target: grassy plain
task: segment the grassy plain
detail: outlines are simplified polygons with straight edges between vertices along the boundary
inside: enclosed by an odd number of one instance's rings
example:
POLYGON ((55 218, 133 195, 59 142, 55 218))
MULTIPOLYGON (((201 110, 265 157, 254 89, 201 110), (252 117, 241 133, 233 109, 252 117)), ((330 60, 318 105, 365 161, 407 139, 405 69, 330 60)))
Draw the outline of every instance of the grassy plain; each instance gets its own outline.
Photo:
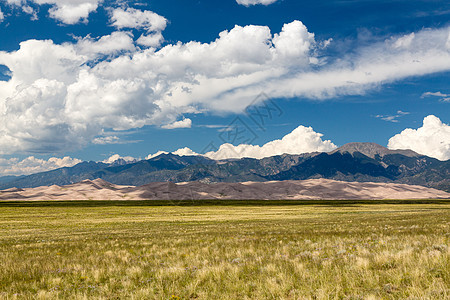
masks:
POLYGON ((149 206, 136 202, 0 203, 0 299, 253 299, 450 299, 450 203, 443 201, 427 204, 340 204, 332 201, 326 205, 293 205, 289 202, 282 205, 265 205, 255 202, 250 205, 237 205, 231 201, 223 205, 149 206))

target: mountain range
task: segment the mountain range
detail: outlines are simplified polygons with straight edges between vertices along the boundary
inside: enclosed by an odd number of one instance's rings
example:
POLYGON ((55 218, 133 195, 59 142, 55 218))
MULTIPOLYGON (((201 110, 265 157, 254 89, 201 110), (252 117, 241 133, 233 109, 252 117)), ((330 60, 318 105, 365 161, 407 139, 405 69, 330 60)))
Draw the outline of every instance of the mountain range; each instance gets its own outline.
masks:
POLYGON ((26 176, 0 178, 0 189, 17 188, 31 188, 40 186, 61 185, 67 185, 86 180, 101 179, 117 185, 128 185, 139 186, 154 182, 180 182, 199 181, 203 183, 220 182, 243 182, 252 181, 256 182, 315 179, 322 178, 344 181, 392 183, 400 183, 426 186, 450 192, 450 160, 442 161, 408 150, 390 150, 375 143, 349 143, 331 152, 318 152, 295 155, 287 154, 259 159, 245 158, 240 159, 214 160, 201 156, 180 156, 172 154, 162 154, 154 158, 128 163, 124 161, 117 161, 111 164, 99 162, 83 162, 71 167, 67 167, 26 176))

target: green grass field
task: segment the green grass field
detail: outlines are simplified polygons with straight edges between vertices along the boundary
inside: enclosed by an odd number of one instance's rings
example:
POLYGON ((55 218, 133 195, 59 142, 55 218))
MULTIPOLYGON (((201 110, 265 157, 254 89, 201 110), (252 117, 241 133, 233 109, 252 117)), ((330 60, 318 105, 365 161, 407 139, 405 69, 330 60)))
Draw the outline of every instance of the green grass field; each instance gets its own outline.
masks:
POLYGON ((442 200, 427 204, 379 204, 327 202, 323 204, 297 205, 285 201, 281 204, 257 202, 246 205, 229 202, 219 205, 150 206, 145 202, 132 202, 0 203, 0 299, 261 299, 450 299, 450 203, 442 200))

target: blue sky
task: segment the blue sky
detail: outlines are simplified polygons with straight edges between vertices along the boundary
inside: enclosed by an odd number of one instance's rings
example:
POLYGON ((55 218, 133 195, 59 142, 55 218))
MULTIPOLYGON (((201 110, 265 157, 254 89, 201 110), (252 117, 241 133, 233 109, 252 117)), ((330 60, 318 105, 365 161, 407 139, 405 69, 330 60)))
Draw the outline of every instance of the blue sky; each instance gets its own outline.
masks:
POLYGON ((244 0, 199 1, 189 0, 115 1, 85 0, 1 0, 0 5, 0 100, 3 117, 0 124, 0 171, 3 175, 29 173, 73 164, 81 160, 103 161, 114 154, 142 159, 160 150, 171 151, 186 147, 180 154, 204 153, 212 143, 217 149, 208 156, 213 158, 242 157, 263 157, 281 152, 296 153, 329 150, 349 142, 374 142, 392 148, 407 148, 441 159, 450 158, 450 76, 450 3, 446 1, 309 1, 287 0, 272 1, 244 0), (260 127, 245 112, 246 106, 253 108, 272 102, 280 110, 260 127), (249 129, 242 140, 229 138, 238 123, 249 129), (237 146, 241 140, 254 146, 219 147, 229 141, 237 146), (262 93, 268 97, 265 101, 253 102, 262 93))

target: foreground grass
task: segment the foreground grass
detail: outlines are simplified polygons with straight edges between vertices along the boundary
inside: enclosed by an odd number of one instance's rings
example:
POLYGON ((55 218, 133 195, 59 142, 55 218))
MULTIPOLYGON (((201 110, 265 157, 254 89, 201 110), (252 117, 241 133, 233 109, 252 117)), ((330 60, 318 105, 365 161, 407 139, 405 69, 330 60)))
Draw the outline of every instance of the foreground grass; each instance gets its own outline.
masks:
POLYGON ((298 299, 450 299, 450 205, 444 203, 432 204, 319 205, 249 206, 143 206, 131 203, 124 205, 109 204, 93 205, 74 204, 66 206, 0 204, 0 299, 30 298, 45 299, 64 298, 87 299, 298 299))

